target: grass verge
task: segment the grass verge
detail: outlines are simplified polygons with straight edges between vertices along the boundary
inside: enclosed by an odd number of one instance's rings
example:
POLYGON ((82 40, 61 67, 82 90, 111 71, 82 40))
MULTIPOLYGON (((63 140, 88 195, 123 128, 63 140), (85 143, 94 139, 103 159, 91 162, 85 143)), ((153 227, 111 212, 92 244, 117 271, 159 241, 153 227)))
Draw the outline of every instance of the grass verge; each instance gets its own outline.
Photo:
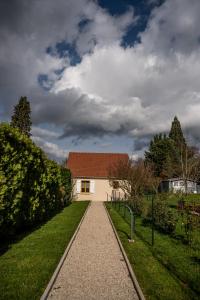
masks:
POLYGON ((47 285, 65 249, 77 227, 88 205, 88 200, 83 202, 74 202, 59 213, 49 221, 38 229, 33 232, 20 241, 10 245, 10 249, 0 257, 0 272, 1 276, 0 283, 0 299, 4 299, 8 300, 13 299, 17 300, 32 299, 39 299, 47 285))
POLYGON ((142 289, 146 299, 151 300, 159 299, 166 300, 172 299, 175 300, 187 300, 198 299, 198 296, 175 276, 155 257, 154 257, 150 248, 146 243, 137 236, 134 236, 135 243, 129 243, 128 240, 130 233, 130 227, 127 223, 118 213, 115 209, 111 208, 109 204, 107 204, 107 208, 117 231, 124 248, 142 289))

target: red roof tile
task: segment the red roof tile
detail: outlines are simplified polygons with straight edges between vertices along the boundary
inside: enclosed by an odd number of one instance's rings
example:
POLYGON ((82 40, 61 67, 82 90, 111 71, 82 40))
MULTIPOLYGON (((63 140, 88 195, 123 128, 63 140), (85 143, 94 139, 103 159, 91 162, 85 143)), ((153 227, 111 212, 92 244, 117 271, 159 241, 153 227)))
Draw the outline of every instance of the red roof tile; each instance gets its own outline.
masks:
POLYGON ((127 161, 129 159, 128 154, 122 153, 94 153, 74 152, 70 152, 69 155, 67 163, 67 167, 71 170, 73 178, 74 177, 87 177, 102 178, 106 178, 108 177, 109 167, 118 162, 118 161, 125 160, 127 161))

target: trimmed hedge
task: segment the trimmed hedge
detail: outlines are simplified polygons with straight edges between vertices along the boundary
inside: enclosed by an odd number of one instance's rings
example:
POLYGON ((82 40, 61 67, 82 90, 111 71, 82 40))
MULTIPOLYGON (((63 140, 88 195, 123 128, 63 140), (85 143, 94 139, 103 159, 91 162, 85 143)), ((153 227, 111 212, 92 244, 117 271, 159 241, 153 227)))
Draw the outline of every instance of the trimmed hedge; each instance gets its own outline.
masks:
POLYGON ((32 140, 7 124, 0 124, 0 236, 6 236, 25 229, 26 228, 37 224, 48 218, 62 208, 66 203, 66 194, 69 200, 71 192, 71 175, 69 170, 64 170, 53 161, 49 160, 41 149, 34 144, 32 140))

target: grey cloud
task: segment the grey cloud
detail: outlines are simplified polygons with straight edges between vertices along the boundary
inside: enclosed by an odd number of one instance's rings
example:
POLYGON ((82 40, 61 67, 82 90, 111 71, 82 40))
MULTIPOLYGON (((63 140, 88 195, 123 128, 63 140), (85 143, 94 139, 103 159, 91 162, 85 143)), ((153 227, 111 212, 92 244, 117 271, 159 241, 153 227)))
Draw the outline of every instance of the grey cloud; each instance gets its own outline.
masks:
POLYGON ((51 134, 38 129, 43 123, 59 127, 60 138, 73 136, 75 140, 106 135, 129 135, 135 137, 135 150, 140 150, 144 148, 152 134, 168 130, 173 117, 176 113, 185 127, 192 132, 196 141, 199 137, 200 89, 199 85, 200 69, 200 53, 198 37, 198 32, 200 16, 200 2, 196 0, 189 2, 185 0, 166 0, 164 4, 154 10, 146 30, 141 36, 141 43, 132 47, 122 48, 119 42, 129 25, 135 21, 133 9, 119 17, 111 17, 93 1, 81 0, 74 1, 70 0, 19 1, 1 1, 0 14, 0 37, 2 42, 0 49, 0 111, 9 117, 12 112, 12 107, 21 95, 26 95, 31 102, 33 123, 37 128, 34 134, 37 141, 47 151, 58 151, 59 155, 64 155, 63 149, 59 150, 44 140, 54 138, 51 134), (75 43, 78 52, 83 55, 81 64, 71 68, 67 59, 62 59, 57 55, 51 56, 46 53, 46 48, 50 46, 55 47, 55 43, 63 41, 75 43), (49 91, 44 91, 38 84, 38 74, 47 74, 52 81, 54 87, 49 91), (79 25, 81 21, 87 19, 92 20, 81 30, 79 25), (62 68, 66 69, 62 75, 56 76, 55 71, 62 68), (3 14, 7 14, 8 18, 4 19, 3 14))
MULTIPOLYGON (((33 1, 3 0, 0 3, 0 37, 1 41, 0 54, 0 103, 4 110, 6 115, 10 115, 13 106, 21 95, 28 95, 32 101, 32 107, 35 111, 34 105, 39 101, 43 101, 48 102, 48 97, 43 92, 38 84, 38 76, 41 74, 47 74, 51 81, 56 81, 61 77, 54 74, 56 70, 67 67, 69 63, 66 59, 62 59, 56 55, 51 56, 46 53, 46 49, 50 46, 55 47, 56 43, 63 41, 76 44, 80 52, 85 52, 86 47, 88 50, 95 45, 88 45, 90 36, 95 36, 96 42, 101 44, 118 40, 125 34, 126 28, 133 21, 133 11, 129 11, 124 16, 118 17, 111 16, 105 11, 100 8, 96 2, 88 0, 60 0, 56 1, 52 0, 33 1), (79 26, 80 22, 86 19, 91 19, 93 25, 89 28, 81 32, 79 26), (102 21, 98 24, 96 18, 102 21), (107 30, 102 30, 106 26, 107 30)), ((60 96, 54 95, 55 102, 59 101, 60 96)), ((54 108, 52 103, 49 104, 54 108)), ((52 113, 52 119, 54 114, 52 113)))
POLYGON ((136 139, 134 142, 134 151, 139 151, 143 150, 148 147, 150 139, 152 138, 152 135, 151 135, 144 137, 140 139, 136 139))
POLYGON ((199 17, 200 19, 200 1, 196 0, 166 0, 160 8, 155 8, 152 14, 151 19, 146 30, 146 32, 141 34, 141 39, 144 47, 148 47, 148 51, 152 51, 158 54, 163 54, 171 55, 175 53, 189 54, 192 52, 197 50, 200 46, 199 17))
POLYGON ((56 131, 49 130, 42 128, 34 126, 33 126, 31 130, 31 134, 34 136, 36 136, 40 138, 47 139, 55 139, 59 137, 59 133, 55 132, 56 131))

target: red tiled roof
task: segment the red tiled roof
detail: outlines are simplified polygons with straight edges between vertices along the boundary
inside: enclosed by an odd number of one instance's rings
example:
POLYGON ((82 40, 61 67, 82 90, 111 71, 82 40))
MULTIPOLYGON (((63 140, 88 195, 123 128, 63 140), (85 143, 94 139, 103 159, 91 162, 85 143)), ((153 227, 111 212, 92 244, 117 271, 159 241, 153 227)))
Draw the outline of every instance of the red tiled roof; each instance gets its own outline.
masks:
POLYGON ((109 167, 118 162, 119 161, 123 160, 128 161, 129 157, 128 158, 128 154, 122 153, 94 153, 74 152, 70 152, 69 155, 67 163, 67 167, 71 170, 73 178, 74 177, 87 177, 102 178, 106 178, 108 177, 109 167))

